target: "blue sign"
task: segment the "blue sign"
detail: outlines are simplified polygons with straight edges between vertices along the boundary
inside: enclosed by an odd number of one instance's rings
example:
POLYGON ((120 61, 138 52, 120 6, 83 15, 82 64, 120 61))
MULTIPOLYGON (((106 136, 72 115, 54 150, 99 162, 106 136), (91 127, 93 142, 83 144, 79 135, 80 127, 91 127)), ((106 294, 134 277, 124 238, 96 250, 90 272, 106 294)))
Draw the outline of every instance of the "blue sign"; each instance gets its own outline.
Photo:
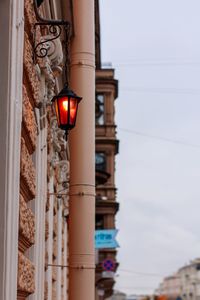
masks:
POLYGON ((118 232, 118 230, 114 229, 106 230, 106 229, 104 230, 96 230, 95 233, 95 248, 98 249, 116 248, 120 246, 119 245, 115 238, 118 232))

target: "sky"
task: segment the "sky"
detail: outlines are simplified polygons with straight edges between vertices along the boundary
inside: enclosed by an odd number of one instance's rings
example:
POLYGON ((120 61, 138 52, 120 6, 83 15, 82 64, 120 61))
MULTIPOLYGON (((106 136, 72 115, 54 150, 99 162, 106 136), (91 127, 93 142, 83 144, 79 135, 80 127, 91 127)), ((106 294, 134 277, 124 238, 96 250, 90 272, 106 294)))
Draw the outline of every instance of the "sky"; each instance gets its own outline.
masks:
POLYGON ((163 277, 171 274, 194 258, 200 257, 200 220, 199 216, 200 206, 200 16, 200 0, 100 0, 101 20, 101 50, 103 63, 111 63, 115 70, 115 76, 119 81, 119 96, 116 102, 116 118, 118 137, 120 141, 120 152, 116 159, 116 185, 118 189, 117 199, 120 203, 120 210, 117 216, 118 239, 120 246, 118 253, 119 268, 117 273, 115 289, 120 290, 128 294, 151 293, 157 288, 163 277))

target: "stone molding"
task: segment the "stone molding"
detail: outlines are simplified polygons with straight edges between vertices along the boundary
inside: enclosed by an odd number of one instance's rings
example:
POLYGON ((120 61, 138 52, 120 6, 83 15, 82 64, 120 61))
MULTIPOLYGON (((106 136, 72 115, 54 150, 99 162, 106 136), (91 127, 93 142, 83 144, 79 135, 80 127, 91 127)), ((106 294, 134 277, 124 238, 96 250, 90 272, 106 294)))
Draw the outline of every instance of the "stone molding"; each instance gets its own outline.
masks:
MULTIPOLYGON (((53 215, 55 216, 57 213, 57 206, 58 206, 56 201, 54 201, 53 208, 53 215)), ((54 223, 55 225, 55 220, 54 223)), ((55 200, 55 197, 54 198, 55 200)))
MULTIPOLYGON (((57 267, 52 267, 52 280, 54 283, 57 279, 57 267)), ((56 263, 54 259, 53 263, 56 263)), ((52 298, 55 299, 57 298, 52 298)))
POLYGON ((49 223, 46 217, 45 224, 45 240, 46 242, 49 236, 49 223))
POLYGON ((57 214, 56 214, 53 219, 53 236, 56 237, 57 235, 58 228, 57 219, 57 214))
POLYGON ((64 252, 65 242, 63 236, 62 237, 62 252, 64 252))
POLYGON ((48 268, 49 256, 49 255, 48 251, 45 251, 45 272, 48 268))
POLYGON ((1 271, 0 276, 0 299, 5 300, 17 299, 17 267, 18 245, 18 224, 19 202, 19 185, 20 149, 21 121, 22 115, 22 70, 24 27, 23 8, 24 4, 23 0, 13 1, 8 0, 6 1, 0 1, 0 24, 1 56, 0 60, 1 70, 0 74, 1 89, 0 94, 1 102, 0 117, 1 139, 1 148, 0 152, 1 162, 0 174, 1 206, 1 210, 0 217, 1 221, 0 266, 1 271))
POLYGON ((49 194, 47 194, 46 207, 46 212, 48 212, 50 208, 50 198, 49 194))
POLYGON ((58 254, 58 244, 57 237, 54 237, 53 244, 53 258, 56 259, 58 254))
POLYGON ((49 282, 45 281, 45 287, 44 296, 44 300, 48 300, 48 283, 49 282))
MULTIPOLYGON (((44 46, 49 49, 48 56, 42 59, 37 59, 40 80, 44 85, 42 93, 40 107, 45 107, 45 114, 41 116, 46 118, 46 125, 48 121, 48 133, 47 146, 48 156, 47 177, 49 182, 51 182, 51 187, 49 190, 50 202, 48 200, 46 204, 46 208, 49 224, 49 235, 46 242, 47 250, 45 260, 45 269, 47 273, 48 281, 48 288, 51 299, 58 299, 57 291, 55 289, 57 286, 62 284, 58 279, 58 267, 47 267, 47 262, 54 264, 58 263, 59 250, 64 252, 64 243, 61 236, 61 241, 58 240, 58 230, 61 235, 62 227, 58 228, 58 226, 62 226, 63 219, 58 214, 58 200, 55 194, 62 190, 66 191, 68 189, 69 175, 69 163, 67 159, 67 143, 64 136, 65 135, 64 131, 58 128, 52 105, 50 108, 51 101, 55 93, 57 83, 56 78, 62 71, 63 56, 61 43, 59 39, 50 43, 46 42, 44 46)), ((64 200, 67 204, 68 197, 63 197, 60 201, 64 200)), ((41 36, 39 41, 45 40, 46 36, 41 36)), ((62 210, 60 212, 62 216, 62 210)))

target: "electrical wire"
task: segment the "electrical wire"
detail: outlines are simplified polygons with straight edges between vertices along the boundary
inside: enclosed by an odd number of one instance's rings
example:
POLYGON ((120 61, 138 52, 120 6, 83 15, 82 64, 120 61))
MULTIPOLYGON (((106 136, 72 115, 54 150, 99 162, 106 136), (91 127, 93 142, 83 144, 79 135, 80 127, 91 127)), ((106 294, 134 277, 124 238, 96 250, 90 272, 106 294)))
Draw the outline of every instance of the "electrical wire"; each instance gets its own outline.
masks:
POLYGON ((200 65, 200 62, 195 62, 197 63, 191 62, 180 63, 172 62, 168 63, 162 62, 136 62, 134 63, 118 63, 114 64, 115 68, 117 67, 124 68, 142 67, 161 67, 159 66, 166 67, 198 67, 199 69, 200 65))
POLYGON ((121 272, 129 273, 135 275, 144 276, 159 277, 164 277, 164 276, 163 274, 153 273, 140 272, 131 270, 123 269, 119 269, 116 271, 121 272))
POLYGON ((196 95, 200 95, 200 89, 188 88, 162 88, 154 87, 156 88, 140 87, 126 87, 121 86, 120 89, 120 91, 129 91, 139 93, 153 93, 170 94, 179 94, 196 95))
POLYGON ((182 141, 169 138, 153 135, 146 133, 133 130, 129 129, 123 128, 118 127, 119 130, 125 132, 136 135, 152 139, 170 143, 185 146, 196 148, 200 148, 200 145, 198 144, 194 144, 187 142, 182 141))
MULTIPOLYGON (((112 62, 115 66, 120 67, 131 67, 150 66, 191 66, 200 67, 200 61, 198 60, 191 60, 187 59, 183 60, 171 59, 162 59, 158 60, 154 59, 133 59, 131 60, 127 60, 123 61, 117 60, 112 60, 112 62)), ((107 63, 103 63, 103 66, 110 65, 107 63)))
POLYGON ((129 287, 123 286, 124 287, 118 286, 120 287, 116 287, 121 290, 122 289, 137 289, 135 290, 139 289, 143 289, 147 290, 152 289, 150 290, 154 289, 153 290, 157 289, 154 287, 138 287, 132 286, 134 287, 128 286, 129 287))

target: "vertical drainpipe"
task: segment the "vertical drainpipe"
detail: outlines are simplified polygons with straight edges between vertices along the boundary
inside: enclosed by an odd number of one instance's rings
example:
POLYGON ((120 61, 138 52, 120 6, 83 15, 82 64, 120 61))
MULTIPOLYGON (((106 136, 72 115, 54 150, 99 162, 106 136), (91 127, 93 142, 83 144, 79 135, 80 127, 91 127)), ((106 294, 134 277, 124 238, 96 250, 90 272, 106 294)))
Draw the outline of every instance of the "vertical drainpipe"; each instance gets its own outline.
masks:
POLYGON ((79 105, 76 126, 70 134, 69 142, 70 148, 70 193, 69 216, 69 300, 94 300, 95 296, 95 271, 94 240, 95 218, 95 162, 94 158, 95 154, 95 45, 94 18, 94 0, 73 0, 73 6, 74 20, 75 36, 72 42, 71 53, 71 62, 70 85, 75 92, 83 98, 79 105))

